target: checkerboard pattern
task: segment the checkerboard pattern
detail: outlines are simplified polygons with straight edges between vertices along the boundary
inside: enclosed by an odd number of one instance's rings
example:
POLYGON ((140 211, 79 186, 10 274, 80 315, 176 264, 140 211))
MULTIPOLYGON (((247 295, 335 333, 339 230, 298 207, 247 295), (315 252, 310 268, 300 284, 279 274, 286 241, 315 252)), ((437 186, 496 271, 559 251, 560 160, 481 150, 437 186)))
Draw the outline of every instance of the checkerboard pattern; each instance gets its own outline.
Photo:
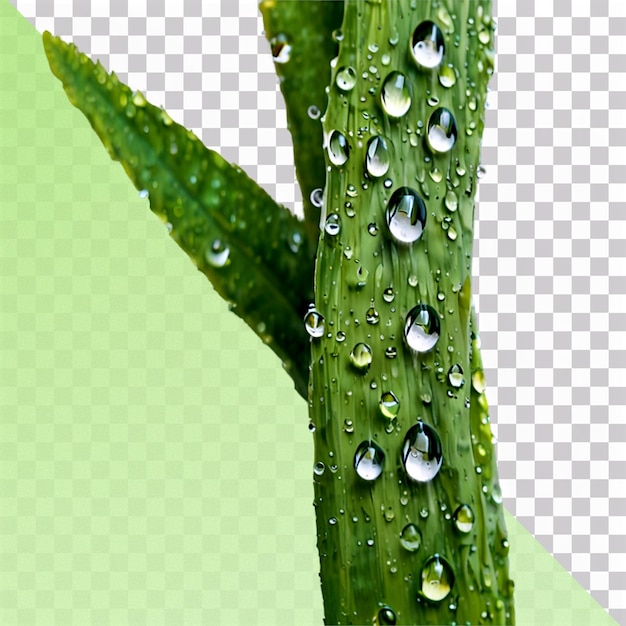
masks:
MULTIPOLYGON (((620 0, 518 0, 497 2, 497 65, 489 100, 482 160, 487 172, 480 185, 477 214, 474 282, 492 417, 498 437, 500 474, 506 506, 621 625, 626 623, 626 386, 626 5, 620 0)), ((68 0, 11 0, 18 10, 41 31, 45 29, 72 41, 172 115, 231 161, 236 162, 281 202, 300 211, 302 198, 296 186, 285 113, 255 0, 223 0, 219 3, 147 1, 82 3, 68 0)))

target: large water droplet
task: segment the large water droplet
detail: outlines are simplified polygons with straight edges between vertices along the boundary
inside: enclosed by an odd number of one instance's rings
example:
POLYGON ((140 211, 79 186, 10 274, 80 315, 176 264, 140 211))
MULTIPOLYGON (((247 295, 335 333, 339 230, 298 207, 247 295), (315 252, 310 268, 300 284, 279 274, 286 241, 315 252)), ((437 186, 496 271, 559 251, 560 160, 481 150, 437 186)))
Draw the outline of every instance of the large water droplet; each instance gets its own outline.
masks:
POLYGON ((333 130, 329 137, 328 150, 327 150, 330 161, 337 166, 342 166, 347 162, 349 155, 349 148, 346 137, 338 130, 333 130))
POLYGON ((455 119, 452 113, 444 107, 440 107, 434 111, 430 117, 428 124, 428 132, 427 136, 429 145, 432 150, 438 153, 445 153, 452 149, 456 141, 458 132, 455 119))
POLYGON ((372 350, 366 343, 357 343, 352 350, 350 356, 351 362, 355 368, 363 372, 367 371, 372 361, 372 350))
POLYGON ((474 514, 471 508, 466 503, 457 508, 453 515, 454 523, 458 531, 464 534, 470 533, 473 527, 474 521, 474 514))
POLYGON ((341 67, 337 72, 335 80, 337 87, 343 91, 348 92, 353 89, 356 83, 357 77, 356 72, 353 67, 349 66, 341 67))
POLYGON ((404 549, 410 552, 416 552, 420 547, 422 540, 421 532, 415 524, 409 523, 403 529, 400 536, 400 543, 404 549))
POLYGON ((209 264, 214 267, 219 268, 224 267, 227 263, 230 251, 228 247, 223 244, 219 239, 215 239, 206 251, 205 257, 209 264))
POLYGON ((366 168, 369 175, 376 178, 384 176, 388 171, 390 163, 390 153, 387 140, 385 137, 379 135, 374 137, 368 142, 366 156, 366 168))
POLYGON ((454 584, 454 574, 449 563, 437 554, 425 561, 422 571, 422 576, 421 591, 424 597, 434 602, 440 602, 448 596, 454 584))
POLYGON ((413 34, 411 45, 411 52, 417 64, 422 67, 431 69, 437 67, 441 62, 443 58, 445 48, 443 35, 439 27, 431 21, 426 21, 418 25, 413 34))
POLYGON ((401 187, 396 189, 389 200, 386 210, 386 219, 389 230, 392 235, 398 242, 411 244, 416 241, 421 237, 426 221, 426 207, 423 200, 414 189, 407 187, 401 187))
POLYGON ((324 229, 327 235, 334 237, 340 233, 341 227, 341 220, 340 215, 336 213, 332 213, 326 218, 324 229))
POLYGON ((408 79, 403 73, 393 71, 387 76, 382 86, 381 93, 382 108, 390 117, 399 118, 407 113, 411 105, 411 93, 408 79))
POLYGON ((281 64, 287 63, 290 59, 292 48, 286 35, 284 34, 279 34, 270 40, 271 50, 274 62, 281 64))
POLYGON ((304 322, 307 333, 314 338, 319 338, 323 336, 324 332, 324 318, 319 311, 313 308, 308 311, 304 318, 304 322))
POLYGON ((420 421, 409 429, 405 437, 402 450, 402 459, 406 473, 413 480, 419 482, 428 482, 436 476, 441 467, 443 458, 441 441, 436 431, 430 426, 420 421))
POLYGON ((395 626, 397 623, 397 618, 395 613, 391 607, 387 606, 384 606, 379 609, 377 616, 377 620, 376 623, 382 626, 395 626))
POLYGON ((450 385, 456 389, 460 388, 464 385, 465 381, 463 374, 463 370, 460 364, 457 363, 452 365, 449 370, 448 375, 448 380, 450 385))
POLYGON ((384 461, 385 455, 382 449, 373 441, 363 441, 357 448, 354 459, 354 466, 357 473, 361 478, 368 481, 372 481, 379 477, 383 470, 384 461))
POLYGON ((439 317, 436 311, 428 305, 421 304, 410 310, 407 316, 404 332, 407 345, 416 352, 421 353, 427 352, 433 349, 439 339, 440 329, 439 317))
POLYGON ((387 391, 382 394, 379 404, 379 407, 382 415, 390 420, 395 418, 398 414, 400 406, 400 402, 392 391, 387 391))

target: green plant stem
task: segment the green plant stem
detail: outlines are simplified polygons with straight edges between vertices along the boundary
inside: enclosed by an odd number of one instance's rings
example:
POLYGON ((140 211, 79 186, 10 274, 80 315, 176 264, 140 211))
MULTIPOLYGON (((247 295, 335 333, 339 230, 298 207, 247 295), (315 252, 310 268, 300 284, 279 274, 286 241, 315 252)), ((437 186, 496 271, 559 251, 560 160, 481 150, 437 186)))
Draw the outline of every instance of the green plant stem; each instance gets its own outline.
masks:
POLYGON ((312 341, 312 367, 309 391, 310 417, 315 426, 315 502, 326 624, 388 623, 390 606, 397 624, 514 623, 512 583, 509 579, 506 536, 480 359, 471 318, 471 266, 474 202, 487 83, 493 67, 493 36, 489 1, 412 2, 408 0, 348 1, 344 4, 343 38, 335 71, 351 66, 357 78, 353 90, 341 90, 332 82, 324 126, 326 144, 337 129, 347 138, 348 160, 341 165, 327 157, 328 172, 323 211, 340 222, 339 234, 321 233, 316 266, 316 307, 325 319, 324 335, 312 341), (384 213, 393 192, 401 186, 413 187, 426 203, 427 219, 423 235, 412 245, 398 243, 389 233, 384 213), (441 441, 443 465, 432 481, 414 482, 403 464, 403 448, 408 429, 419 422, 435 429, 441 441), (408 311, 418 304, 432 306, 440 323, 440 338, 432 351, 415 355, 403 339, 408 311), (415 28, 428 19, 441 27, 446 45, 443 63, 436 69, 418 68, 408 49, 415 28), (430 116, 440 106, 453 112, 459 133, 452 150, 440 154, 427 146, 426 137, 430 116), (398 119, 390 117, 392 106, 381 105, 381 88, 391 71, 402 72, 412 87, 412 101, 408 112, 398 119), (381 178, 363 176, 368 141, 379 134, 387 137, 391 152, 390 170, 381 178), (361 442, 375 442, 384 453, 383 472, 373 481, 364 480, 355 470, 355 454, 361 442), (450 564, 449 588, 430 584, 434 557, 450 564), (399 540, 406 525, 415 524, 421 537, 419 549, 408 552, 399 540), (472 508, 474 521, 470 532, 460 532, 453 513, 464 504, 472 508), (398 416, 389 420, 378 407, 383 393, 392 392, 399 401, 398 416), (373 359, 368 367, 356 368, 351 354, 360 343, 369 347, 373 359), (462 384, 448 374, 460 369, 462 384))

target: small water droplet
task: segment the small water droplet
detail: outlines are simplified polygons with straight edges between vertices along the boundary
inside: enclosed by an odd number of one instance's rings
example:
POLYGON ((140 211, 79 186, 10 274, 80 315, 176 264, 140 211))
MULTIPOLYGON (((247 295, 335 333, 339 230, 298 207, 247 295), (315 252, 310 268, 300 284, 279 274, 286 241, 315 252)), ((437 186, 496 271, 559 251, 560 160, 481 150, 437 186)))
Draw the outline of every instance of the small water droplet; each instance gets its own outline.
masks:
POLYGON ((351 434, 354 432, 354 428, 353 421, 350 419, 345 419, 344 422, 344 428, 345 432, 351 434))
POLYGON ((406 473, 413 480, 417 482, 428 482, 436 476, 441 467, 443 458, 441 441, 436 431, 430 426, 420 421, 409 429, 404 440, 402 452, 402 459, 406 473))
POLYGON ((392 359, 396 358, 397 354, 397 350, 394 346, 390 346, 386 348, 385 352, 385 356, 390 359, 392 359))
POLYGON ((322 188, 316 188, 311 191, 310 197, 310 201, 312 205, 318 208, 322 207, 323 201, 323 192, 322 188))
POLYGON ((333 130, 330 135, 327 152, 328 152, 329 159, 335 166, 342 166, 347 162, 349 155, 349 148, 346 137, 338 130, 333 130))
POLYGON ((310 421, 308 426, 308 430, 312 433, 316 431, 316 427, 314 423, 315 422, 310 421))
POLYGON ((308 311, 304 318, 305 329, 310 336, 314 338, 319 338, 323 336, 324 332, 324 318, 319 311, 314 308, 308 311))
POLYGON ((368 226, 368 233, 373 236, 376 236, 378 232, 378 228, 376 224, 374 223, 370 223, 368 226))
POLYGON ((366 321, 368 324, 375 325, 379 323, 379 314, 375 308, 371 307, 367 310, 366 315, 366 321))
POLYGON ((338 331, 336 334, 336 340, 338 343, 342 343, 344 342, 346 338, 346 334, 342 331, 338 331))
POLYGON ((366 343, 357 343, 351 351, 350 357, 352 365, 358 370, 364 372, 368 370, 372 360, 372 350, 366 343))
POLYGON ((479 40, 482 44, 487 45, 490 41, 490 34, 489 30, 485 29, 480 31, 479 30, 478 37, 479 40))
POLYGON ((391 61, 391 57, 388 53, 384 53, 381 57, 381 63, 383 66, 387 66, 389 65, 391 61))
POLYGON ((132 103, 137 107, 144 107, 147 103, 146 99, 142 92, 140 91, 135 91, 133 94, 132 99, 132 103))
POLYGON ((292 48, 286 35, 284 34, 279 34, 271 39, 270 42, 272 56, 275 63, 284 64, 290 60, 292 48))
POLYGON ((382 394, 379 404, 379 408, 382 415, 389 420, 396 418, 398 414, 400 406, 400 402, 392 391, 387 391, 382 394))
POLYGON ((377 624, 384 626, 395 626, 397 623, 397 618, 395 613, 391 607, 387 606, 383 606, 378 612, 377 617, 377 624))
POLYGON ((444 107, 440 107, 433 112, 429 119, 427 136, 429 145, 434 152, 443 153, 450 151, 455 144, 458 134, 456 121, 451 111, 444 107))
POLYGON ((486 387, 484 373, 482 370, 476 370, 472 375, 472 385, 475 391, 480 394, 484 392, 486 387))
POLYGON ((449 88, 455 85, 456 81, 456 74, 452 66, 447 65, 441 68, 439 75, 439 81, 441 85, 445 88, 449 88))
POLYGON ((407 344, 413 351, 420 353, 427 352, 433 349, 439 339, 440 327, 439 317, 435 310, 428 305, 421 304, 415 307, 409 311, 405 325, 404 333, 407 344))
POLYGON ((149 192, 147 189, 143 189, 139 191, 139 198, 143 199, 149 197, 149 192))
POLYGON ((228 260, 230 251, 228 247, 223 244, 219 239, 215 239, 206 251, 205 256, 208 263, 212 266, 218 268, 224 267, 228 260))
POLYGON ((400 543, 404 549, 410 552, 415 552, 420 548, 422 540, 421 532, 415 524, 409 522, 403 529, 400 536, 400 543))
POLYGON ((451 366, 448 372, 448 378, 449 384, 453 387, 457 389, 461 388, 464 385, 465 381, 463 374, 463 370, 460 364, 456 363, 451 366))
POLYGON ((437 554, 426 560, 422 569, 422 576, 421 591, 424 597, 434 602, 439 602, 445 599, 449 594, 454 584, 454 574, 449 563, 437 554))
POLYGON ((412 274, 408 277, 407 281, 410 287, 416 287, 418 284, 418 278, 416 275, 412 274))
POLYGON ((337 519, 336 517, 332 517, 328 520, 330 525, 336 525, 337 523, 337 519))
POLYGON ((372 481, 379 477, 383 470, 385 455, 382 449, 374 441, 363 441, 357 448, 354 459, 354 468, 358 475, 363 479, 368 481, 372 481))
POLYGON ((437 67, 441 62, 443 58, 445 48, 443 35, 439 27, 431 21, 426 21, 419 24, 412 35, 411 50, 414 59, 419 66, 430 69, 437 67))
POLYGON ((307 111, 308 117, 314 120, 320 119, 319 118, 321 114, 320 110, 317 106, 313 105, 312 105, 308 107, 307 111))
POLYGON ((471 508, 467 504, 463 504, 456 509, 453 516, 455 525, 458 531, 464 534, 470 533, 473 527, 474 521, 474 514, 471 508))
POLYGON ((340 29, 335 29, 332 33, 332 37, 334 41, 338 43, 342 41, 344 39, 344 35, 342 30, 340 29))
POLYGON ((341 219, 339 214, 335 213, 331 213, 327 218, 325 222, 324 229, 327 235, 333 237, 337 236, 340 232, 341 228, 341 219))
POLYGON ((388 303, 390 303, 394 301, 395 295, 394 291, 392 287, 387 287, 383 292, 383 300, 388 303))
POLYGON ((377 178, 384 176, 388 171, 391 159, 389 147, 387 139, 381 135, 377 135, 369 140, 366 153, 366 169, 370 176, 377 178))
POLYGON ((426 207, 423 200, 414 189, 407 187, 400 187, 394 191, 388 202, 385 215, 389 230, 392 235, 398 242, 410 244, 416 241, 421 237, 426 221, 426 207))
POLYGON ((313 472, 314 470, 315 475, 320 476, 324 474, 325 470, 325 465, 323 462, 319 461, 314 465, 313 472))
POLYGON ((394 71, 387 76, 381 88, 381 100, 383 109, 391 118, 399 118, 405 115, 408 111, 411 105, 411 92, 408 80, 404 74, 394 71))
POLYGON ((349 92, 353 89, 356 83, 357 77, 356 72, 352 66, 348 66, 338 69, 336 76, 335 81, 338 88, 345 92, 349 92))
POLYGON ((494 503, 499 504, 497 505, 502 504, 503 499, 501 489, 499 483, 496 482, 493 486, 491 496, 494 503))
POLYGON ((458 207, 458 200, 456 194, 452 190, 448 190, 445 197, 444 202, 447 209, 451 212, 455 212, 458 207))
POLYGON ((480 165, 479 165, 476 171, 476 174, 477 178, 481 179, 482 178, 486 175, 486 169, 484 166, 480 165))

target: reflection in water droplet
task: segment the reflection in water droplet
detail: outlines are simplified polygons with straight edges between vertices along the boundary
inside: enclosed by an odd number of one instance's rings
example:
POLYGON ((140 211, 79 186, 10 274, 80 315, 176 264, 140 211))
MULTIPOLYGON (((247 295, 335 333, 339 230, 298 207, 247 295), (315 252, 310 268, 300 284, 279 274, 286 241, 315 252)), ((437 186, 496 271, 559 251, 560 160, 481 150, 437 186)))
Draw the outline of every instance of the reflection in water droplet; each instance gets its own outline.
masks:
POLYGON ((390 346, 386 348, 385 352, 385 356, 390 359, 392 359, 396 358, 397 354, 397 350, 394 346, 390 346))
POLYGON ((354 459, 354 466, 357 473, 361 478, 368 481, 372 481, 379 477, 383 470, 384 460, 385 456, 383 451, 374 441, 363 441, 357 448, 354 459))
POLYGON ((383 416, 391 420, 397 417, 399 410, 400 406, 400 402, 392 391, 387 391, 382 394, 379 404, 380 411, 383 416))
POLYGON ((206 251, 205 256, 208 263, 214 267, 219 268, 224 267, 227 263, 230 251, 228 247, 223 244, 219 239, 215 239, 206 251))
POLYGON ((308 311, 304 318, 305 329, 311 337, 316 338, 322 337, 324 332, 324 317, 314 308, 308 311))
POLYGON ((387 287, 383 292, 383 300, 388 303, 394 302, 393 301, 395 297, 394 291, 392 287, 387 287))
POLYGON ((442 106, 434 111, 430 117, 428 124, 428 132, 427 136, 429 145, 432 150, 438 153, 444 153, 449 151, 454 145, 456 141, 458 132, 457 131, 456 120, 451 112, 442 106))
POLYGON ((390 625, 395 626, 397 623, 397 618, 395 613, 391 607, 387 606, 383 606, 378 612, 377 617, 377 624, 384 626, 390 625))
POLYGON ((363 372, 367 371, 372 361, 372 352, 370 346, 364 343, 357 343, 352 350, 350 356, 351 362, 355 368, 363 372))
POLYGON ((384 176, 387 172, 390 164, 390 153, 387 141, 385 137, 379 135, 374 137, 368 142, 366 154, 366 167, 367 171, 371 176, 376 178, 384 176))
POLYGON ((403 529, 400 536, 400 543, 404 549, 410 552, 416 552, 420 547, 422 541, 421 532, 415 524, 409 523, 403 529))
POLYGON ((376 224, 374 223, 370 223, 368 226, 368 233, 373 236, 376 236, 378 232, 378 228, 376 224))
POLYGON ((452 87, 456 82, 456 75, 454 69, 450 66, 445 66, 441 68, 439 75, 439 81, 442 86, 446 88, 452 87))
POLYGON ((449 370, 448 375, 448 380, 451 386, 458 389, 464 385, 465 381, 463 374, 463 370, 460 364, 457 363, 452 365, 449 370))
POLYGON ((398 242, 405 243, 412 243, 416 241, 421 237, 426 221, 426 207, 423 200, 414 189, 407 187, 399 187, 392 195, 388 202, 385 215, 389 230, 392 235, 398 242))
POLYGON ((331 163, 337 166, 342 166, 347 162, 349 155, 349 147, 345 136, 339 130, 333 130, 330 135, 327 152, 331 163))
POLYGON ((474 514, 471 508, 466 503, 457 508, 453 516, 455 525, 458 531, 462 533, 467 534, 471 532, 474 522, 474 514))
POLYGON ((432 427, 420 421, 409 429, 404 439, 402 451, 402 459, 406 473, 413 480, 419 482, 428 482, 436 476, 441 467, 443 458, 442 445, 438 434, 432 427))
POLYGON ((335 213, 331 213, 327 218, 325 222, 324 230, 328 235, 333 237, 338 235, 341 229, 341 219, 339 214, 335 213))
POLYGON ((424 597, 434 602, 440 602, 448 596, 454 584, 454 574, 449 563, 437 554, 425 561, 422 571, 422 576, 421 591, 424 597))
POLYGON ((374 307, 370 307, 366 313, 366 321, 368 324, 375 325, 379 323, 379 314, 375 308, 374 307))
POLYGON ((274 62, 281 64, 287 63, 290 59, 292 48, 286 35, 282 34, 279 34, 271 39, 270 43, 272 55, 274 62))
POLYGON ((349 66, 340 68, 337 72, 335 80, 337 87, 343 91, 348 92, 353 89, 356 83, 357 77, 356 72, 353 67, 349 66))
POLYGON ((354 432, 354 428, 353 421, 349 419, 345 419, 344 422, 344 429, 346 433, 351 434, 354 432))
POLYGON ((399 118, 407 113, 411 105, 411 93, 408 80, 404 74, 394 71, 387 76, 381 88, 381 100, 383 109, 391 118, 399 118))
POLYGON ((407 344, 410 348, 416 352, 421 353, 427 352, 433 349, 439 339, 440 329, 439 317, 436 311, 428 305, 421 304, 415 307, 408 313, 405 325, 404 333, 407 344))
POLYGON ((414 32, 412 37, 411 50, 413 56, 418 65, 425 68, 435 68, 441 63, 444 53, 444 42, 443 35, 439 27, 431 21, 426 21, 418 25, 414 32))

